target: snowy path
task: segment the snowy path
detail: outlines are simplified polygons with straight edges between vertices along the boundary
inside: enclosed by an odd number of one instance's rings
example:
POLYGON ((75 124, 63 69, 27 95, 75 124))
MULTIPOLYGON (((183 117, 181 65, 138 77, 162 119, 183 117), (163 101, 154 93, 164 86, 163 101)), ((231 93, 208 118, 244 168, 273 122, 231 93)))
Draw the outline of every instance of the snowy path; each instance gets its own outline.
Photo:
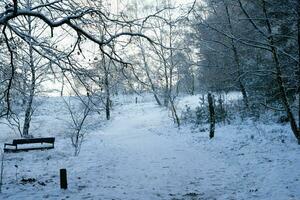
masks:
MULTIPOLYGON (((99 169, 99 173, 103 175, 97 183, 104 188, 99 188, 99 195, 103 195, 102 198, 113 199, 183 199, 203 198, 206 199, 219 199, 222 195, 222 199, 227 199, 230 195, 225 197, 223 193, 226 189, 228 194, 228 188, 233 186, 232 170, 222 161, 211 157, 210 153, 195 147, 178 134, 176 129, 167 115, 167 113, 151 103, 147 104, 133 105, 124 106, 119 115, 115 117, 111 123, 103 131, 101 137, 105 146, 97 148, 92 152, 95 156, 99 158, 99 163, 102 163, 102 169, 99 169), (232 172, 229 174, 225 172, 227 170, 232 172), (226 183, 231 185, 221 185, 226 183)), ((87 146, 97 146, 97 142, 95 139, 93 144, 87 146)), ((87 147, 84 151, 89 151, 87 147)))

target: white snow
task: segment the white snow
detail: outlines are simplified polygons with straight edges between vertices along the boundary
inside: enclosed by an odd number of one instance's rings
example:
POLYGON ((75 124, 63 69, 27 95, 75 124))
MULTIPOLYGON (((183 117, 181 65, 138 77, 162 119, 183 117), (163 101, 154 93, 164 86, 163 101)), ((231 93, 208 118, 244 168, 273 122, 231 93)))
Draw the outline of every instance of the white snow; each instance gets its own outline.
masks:
MULTIPOLYGON (((195 94, 197 95, 190 95, 181 97, 179 102, 178 107, 180 109, 184 109, 184 108, 187 104, 191 109, 195 109, 196 107, 200 105, 200 101, 202 104, 203 98, 205 102, 206 100, 207 102, 207 97, 205 93, 205 95, 199 94, 195 94)), ((222 95, 226 103, 229 104, 234 101, 236 101, 242 99, 242 97, 241 93, 237 92, 231 92, 229 93, 223 93, 222 95)), ((218 94, 214 94, 217 96, 218 96, 218 94)))
MULTIPOLYGON (((68 128, 66 124, 69 117, 59 98, 50 98, 39 110, 34 118, 35 136, 56 136, 55 150, 35 151, 5 154, 4 171, 2 192, 0 199, 14 200, 19 199, 117 199, 139 200, 144 199, 222 199, 296 200, 300 199, 300 149, 288 127, 271 123, 269 125, 247 122, 217 127, 216 136, 213 140, 208 140, 208 133, 191 130, 188 126, 184 126, 179 129, 172 123, 167 110, 156 106, 152 100, 139 98, 139 103, 135 104, 135 97, 119 98, 118 103, 112 114, 113 118, 110 122, 105 122, 99 119, 97 115, 90 117, 94 124, 93 128, 88 131, 79 156, 74 158, 70 140, 67 136, 68 128), (59 168, 67 168, 69 189, 65 191, 59 189, 59 168), (22 183, 22 179, 33 178, 37 180, 32 183, 22 183)), ((17 137, 3 125, 1 125, 0 145, 17 137)), ((191 97, 189 102, 194 102, 191 97)))

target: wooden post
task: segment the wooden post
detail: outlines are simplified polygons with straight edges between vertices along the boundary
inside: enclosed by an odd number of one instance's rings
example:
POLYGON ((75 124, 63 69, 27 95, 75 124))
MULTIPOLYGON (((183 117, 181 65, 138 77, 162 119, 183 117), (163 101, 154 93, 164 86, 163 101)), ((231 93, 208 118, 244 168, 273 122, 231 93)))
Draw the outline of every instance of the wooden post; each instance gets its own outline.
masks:
POLYGON ((67 170, 65 169, 60 169, 60 185, 61 189, 67 189, 68 188, 67 181, 67 170))
POLYGON ((2 193, 3 178, 4 166, 4 151, 3 153, 1 149, 1 163, 0 178, 0 193, 2 193))
POLYGON ((210 118, 209 122, 210 120, 210 132, 209 136, 211 140, 214 136, 215 128, 215 115, 214 102, 214 98, 210 92, 208 95, 209 113, 210 117, 210 118))

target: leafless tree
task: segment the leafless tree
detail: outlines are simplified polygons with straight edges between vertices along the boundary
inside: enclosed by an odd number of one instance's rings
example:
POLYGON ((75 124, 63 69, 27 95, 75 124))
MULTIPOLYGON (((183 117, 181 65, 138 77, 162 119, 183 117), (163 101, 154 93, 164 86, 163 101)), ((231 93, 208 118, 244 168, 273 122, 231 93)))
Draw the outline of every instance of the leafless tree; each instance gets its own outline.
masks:
POLYGON ((71 119, 70 127, 69 128, 71 129, 70 136, 72 144, 74 148, 74 156, 78 156, 79 155, 86 131, 85 128, 85 123, 88 117, 91 110, 91 105, 90 100, 87 96, 86 99, 88 100, 84 101, 81 97, 79 101, 75 98, 69 97, 68 101, 64 99, 64 101, 69 112, 71 119))
POLYGON ((81 46, 83 42, 88 40, 97 44, 102 54, 115 61, 126 64, 110 45, 113 42, 119 38, 124 37, 129 39, 133 37, 140 37, 144 38, 149 42, 155 44, 155 42, 143 34, 133 31, 135 26, 140 27, 140 21, 143 21, 144 19, 131 20, 129 21, 122 16, 114 16, 94 6, 89 2, 79 2, 71 0, 36 1, 31 8, 27 8, 23 0, 15 0, 11 2, 7 0, 1 3, 0 20, 1 36, 3 36, 5 44, 10 56, 10 76, 7 80, 7 85, 3 95, 7 104, 3 115, 9 115, 11 111, 11 92, 13 85, 13 81, 16 74, 15 59, 15 54, 13 44, 15 38, 19 38, 31 46, 31 50, 37 54, 48 60, 51 64, 52 71, 55 72, 54 67, 57 67, 66 72, 74 73, 78 73, 78 67, 74 58, 74 54, 82 54, 82 50, 81 46), (30 18, 35 21, 48 27, 43 34, 51 36, 55 40, 64 40, 58 35, 67 33, 75 42, 71 45, 71 48, 67 49, 57 45, 54 47, 50 44, 55 42, 53 41, 48 42, 44 40, 40 40, 24 31, 16 28, 14 25, 17 20, 24 17, 30 18), (102 35, 98 36, 92 27, 95 25, 104 27, 102 35), (116 24, 119 31, 112 35, 110 29, 105 29, 110 24, 116 24))

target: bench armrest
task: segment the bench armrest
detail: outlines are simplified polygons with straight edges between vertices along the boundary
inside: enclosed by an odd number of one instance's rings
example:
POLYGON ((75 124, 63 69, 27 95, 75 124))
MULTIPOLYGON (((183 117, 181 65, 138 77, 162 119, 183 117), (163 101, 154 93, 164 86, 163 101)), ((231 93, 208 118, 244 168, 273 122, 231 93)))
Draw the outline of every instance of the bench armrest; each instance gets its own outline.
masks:
POLYGON ((17 146, 14 144, 6 143, 5 142, 4 147, 9 146, 17 146))

